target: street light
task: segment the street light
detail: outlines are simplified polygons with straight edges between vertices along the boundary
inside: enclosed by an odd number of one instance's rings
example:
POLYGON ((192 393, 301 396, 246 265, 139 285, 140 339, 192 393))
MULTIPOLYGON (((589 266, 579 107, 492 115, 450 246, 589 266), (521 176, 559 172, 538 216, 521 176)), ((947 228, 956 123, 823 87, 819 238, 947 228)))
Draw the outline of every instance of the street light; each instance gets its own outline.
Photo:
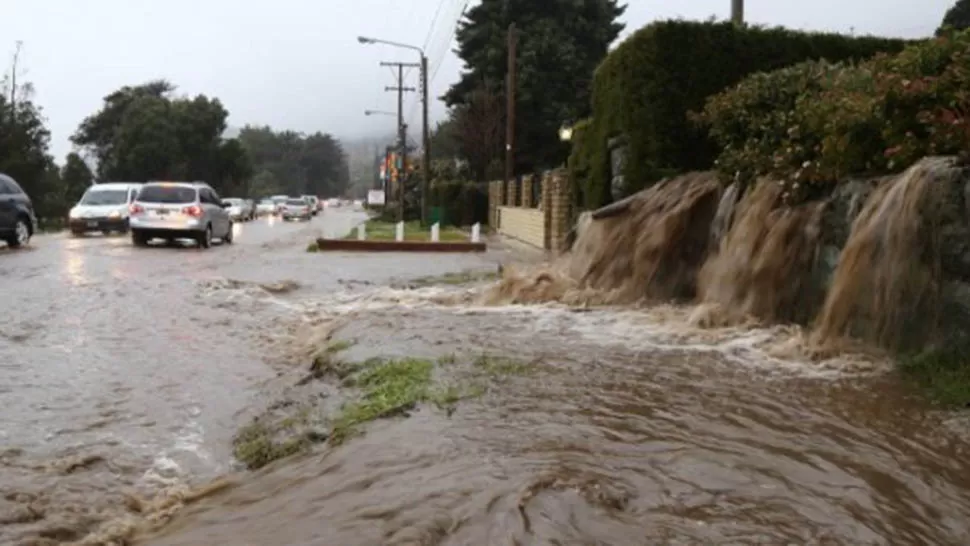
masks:
POLYGON ((421 220, 425 225, 428 219, 427 208, 427 201, 430 172, 430 142, 428 88, 428 62, 424 50, 419 47, 407 44, 370 37, 358 36, 357 41, 361 44, 367 45, 380 44, 416 51, 420 54, 423 113, 423 125, 422 138, 424 150, 422 164, 421 215, 421 220))
POLYGON ((564 125, 559 130, 559 136, 561 141, 565 142, 569 142, 572 138, 573 130, 572 126, 564 125))

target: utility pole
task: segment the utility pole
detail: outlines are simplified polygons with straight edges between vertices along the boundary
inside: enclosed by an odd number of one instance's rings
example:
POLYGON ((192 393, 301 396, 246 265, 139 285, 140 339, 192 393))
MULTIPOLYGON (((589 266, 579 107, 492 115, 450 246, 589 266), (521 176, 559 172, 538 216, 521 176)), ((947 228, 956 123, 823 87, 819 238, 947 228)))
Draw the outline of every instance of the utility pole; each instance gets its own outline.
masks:
POLYGON ((429 96, 428 63, 427 58, 422 52, 421 57, 421 83, 422 91, 423 145, 422 174, 421 201, 421 224, 427 226, 429 221, 428 212, 428 199, 431 173, 430 166, 431 151, 430 146, 429 111, 429 96))
POLYGON ((507 109, 506 130, 505 180, 506 189, 514 176, 515 119, 516 71, 516 28, 514 22, 508 26, 507 46, 508 50, 506 86, 507 109))
POLYGON ((732 0, 731 21, 736 25, 744 25, 744 0, 732 0))
POLYGON ((10 104, 11 106, 11 123, 15 124, 17 120, 16 98, 17 86, 17 77, 19 58, 23 43, 22 41, 18 40, 15 44, 15 50, 12 61, 11 74, 10 104))
POLYGON ((380 66, 395 67, 399 70, 397 76, 398 82, 397 86, 390 86, 385 88, 386 91, 396 91, 398 94, 398 136, 401 161, 401 171, 399 172, 398 191, 399 221, 404 221, 404 209, 405 183, 407 176, 407 155, 406 126, 404 122, 403 105, 403 93, 416 91, 413 87, 408 87, 404 86, 404 67, 410 67, 421 66, 414 63, 388 62, 382 62, 380 66))

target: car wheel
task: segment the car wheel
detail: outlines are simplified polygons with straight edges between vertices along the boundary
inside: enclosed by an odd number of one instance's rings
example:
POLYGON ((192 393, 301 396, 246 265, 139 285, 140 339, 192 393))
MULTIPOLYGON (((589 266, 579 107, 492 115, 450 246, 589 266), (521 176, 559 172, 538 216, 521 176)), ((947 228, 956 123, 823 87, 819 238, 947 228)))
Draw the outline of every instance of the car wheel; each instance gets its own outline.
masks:
POLYGON ((222 242, 226 244, 233 244, 233 229, 234 223, 230 222, 228 230, 225 236, 223 237, 222 242))
POLYGON ((202 249, 207 249, 211 247, 212 241, 212 232, 211 225, 207 225, 206 229, 197 237, 198 246, 202 249))
POLYGON ((138 230, 131 230, 131 237, 133 245, 137 247, 144 247, 148 245, 149 238, 146 235, 146 234, 138 230))
POLYGON ((29 242, 31 235, 31 230, 26 220, 21 217, 18 217, 13 234, 7 239, 8 245, 12 248, 18 248, 24 246, 29 242))

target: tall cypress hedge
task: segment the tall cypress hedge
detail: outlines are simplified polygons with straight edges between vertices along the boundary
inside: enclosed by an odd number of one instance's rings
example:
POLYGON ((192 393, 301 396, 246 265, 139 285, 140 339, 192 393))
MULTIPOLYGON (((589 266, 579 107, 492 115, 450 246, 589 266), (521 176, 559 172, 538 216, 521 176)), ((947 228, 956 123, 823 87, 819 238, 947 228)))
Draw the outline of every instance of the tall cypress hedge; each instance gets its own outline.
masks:
POLYGON ((806 33, 779 28, 739 27, 727 22, 719 23, 680 21, 664 21, 651 24, 636 32, 610 53, 596 71, 593 84, 593 119, 584 130, 583 138, 575 141, 572 161, 580 161, 585 168, 584 203, 587 208, 600 206, 610 201, 608 138, 625 134, 628 145, 625 166, 626 194, 637 191, 672 173, 711 168, 719 152, 705 130, 688 119, 688 113, 702 110, 708 97, 729 87, 753 72, 769 71, 811 59, 844 60, 862 60, 881 52, 897 52, 907 44, 904 40, 873 37, 855 37, 829 33, 806 33))

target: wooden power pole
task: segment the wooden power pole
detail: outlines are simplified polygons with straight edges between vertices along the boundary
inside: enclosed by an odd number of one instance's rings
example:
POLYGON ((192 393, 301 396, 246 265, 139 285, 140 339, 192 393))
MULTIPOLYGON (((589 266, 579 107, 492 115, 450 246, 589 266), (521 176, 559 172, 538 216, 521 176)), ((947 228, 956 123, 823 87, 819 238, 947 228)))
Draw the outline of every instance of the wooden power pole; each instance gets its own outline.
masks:
POLYGON ((430 166, 431 150, 429 122, 429 94, 428 61, 426 57, 422 51, 421 58, 421 79, 422 105, 423 111, 422 116, 423 120, 422 135, 423 148, 422 169, 421 206, 421 221, 422 225, 428 225, 429 220, 428 213, 428 205, 431 170, 430 166))
POLYGON ((514 165, 515 127, 516 77, 516 28, 514 22, 508 26, 507 46, 508 50, 506 86, 507 111, 506 120, 505 179, 505 192, 514 176, 514 165))
POLYGON ((736 25, 744 25, 744 0, 732 0, 731 21, 736 25))
POLYGON ((16 102, 18 64, 23 42, 18 40, 15 45, 15 50, 12 61, 11 72, 10 104, 11 108, 11 120, 12 124, 16 124, 17 118, 17 106, 16 102))
POLYGON ((405 182, 407 178, 407 152, 406 129, 403 116, 403 93, 407 91, 415 91, 414 87, 408 87, 404 86, 404 67, 413 67, 421 65, 413 63, 389 62, 382 62, 381 66, 395 67, 398 69, 397 74, 397 86, 385 87, 386 91, 396 91, 398 95, 398 138, 399 152, 401 160, 401 166, 398 177, 398 210, 399 221, 404 221, 404 210, 405 182))

